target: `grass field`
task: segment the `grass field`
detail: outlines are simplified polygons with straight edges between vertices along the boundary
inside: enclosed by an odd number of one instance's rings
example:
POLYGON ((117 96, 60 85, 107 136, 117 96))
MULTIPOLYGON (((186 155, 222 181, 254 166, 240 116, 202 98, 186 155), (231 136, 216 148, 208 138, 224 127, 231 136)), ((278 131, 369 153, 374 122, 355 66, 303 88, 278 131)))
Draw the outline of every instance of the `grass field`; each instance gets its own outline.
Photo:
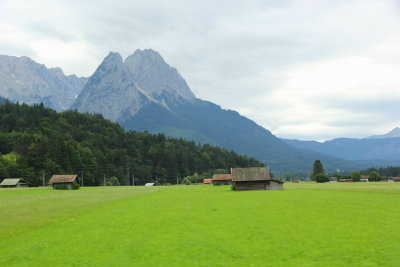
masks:
POLYGON ((303 266, 400 266, 400 183, 345 183, 325 184, 303 183, 297 184, 285 183, 283 191, 260 191, 234 192, 227 186, 120 187, 85 188, 75 191, 60 191, 47 188, 17 189, 0 189, 0 266, 303 266))

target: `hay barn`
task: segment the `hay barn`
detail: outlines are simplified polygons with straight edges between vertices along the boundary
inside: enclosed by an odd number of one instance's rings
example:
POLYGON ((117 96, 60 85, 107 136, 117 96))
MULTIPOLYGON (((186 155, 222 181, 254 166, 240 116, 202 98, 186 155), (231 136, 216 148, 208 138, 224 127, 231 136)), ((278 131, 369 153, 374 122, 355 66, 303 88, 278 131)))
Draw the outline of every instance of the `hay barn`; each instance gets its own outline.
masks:
POLYGON ((212 179, 204 179, 203 182, 203 184, 212 184, 212 179))
POLYGON ((29 187, 29 183, 24 180, 21 178, 6 178, 0 183, 0 187, 29 187))
POLYGON ((232 178, 231 174, 214 174, 212 179, 213 183, 213 184, 218 185, 231 185, 232 183, 232 178))
POLYGON ((283 181, 278 180, 274 179, 271 179, 268 167, 253 167, 249 168, 235 168, 231 169, 232 179, 233 177, 233 182, 237 191, 248 190, 283 190, 283 181))
POLYGON ((54 189, 59 185, 60 185, 64 184, 68 190, 73 188, 73 184, 75 183, 79 184, 79 180, 77 176, 78 175, 53 175, 50 179, 48 184, 51 185, 54 189))

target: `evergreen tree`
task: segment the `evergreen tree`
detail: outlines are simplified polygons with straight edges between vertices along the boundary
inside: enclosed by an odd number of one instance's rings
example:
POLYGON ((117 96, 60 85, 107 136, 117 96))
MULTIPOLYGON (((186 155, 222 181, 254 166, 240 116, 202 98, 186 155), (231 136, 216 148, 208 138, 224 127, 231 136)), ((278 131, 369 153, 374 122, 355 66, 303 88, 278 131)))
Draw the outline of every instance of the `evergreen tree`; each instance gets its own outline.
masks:
POLYGON ((315 180, 315 176, 318 174, 325 174, 325 172, 322 164, 320 160, 315 160, 313 167, 313 171, 311 175, 311 177, 314 181, 315 180))

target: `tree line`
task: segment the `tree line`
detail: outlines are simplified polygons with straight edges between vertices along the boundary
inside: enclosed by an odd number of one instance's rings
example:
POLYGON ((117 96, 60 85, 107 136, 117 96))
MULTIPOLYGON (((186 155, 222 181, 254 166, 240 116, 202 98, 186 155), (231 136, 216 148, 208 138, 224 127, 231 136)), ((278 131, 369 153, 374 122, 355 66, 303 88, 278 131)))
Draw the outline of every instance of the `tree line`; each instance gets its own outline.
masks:
POLYGON ((391 166, 384 168, 376 168, 372 167, 365 170, 358 171, 354 171, 347 175, 340 174, 336 174, 326 175, 323 166, 320 160, 315 160, 313 167, 313 171, 310 176, 312 180, 319 182, 328 182, 330 177, 335 177, 339 180, 340 179, 350 179, 356 182, 359 182, 363 176, 367 176, 370 181, 380 181, 387 178, 392 177, 400 177, 400 167, 395 167, 391 166))
POLYGON ((156 182, 160 184, 181 182, 184 177, 197 173, 203 177, 210 176, 216 169, 223 169, 228 170, 234 167, 264 166, 264 164, 250 157, 244 156, 228 150, 206 144, 201 145, 191 141, 166 137, 163 133, 151 134, 147 132, 126 131, 118 124, 105 119, 99 114, 83 114, 76 111, 67 111, 59 113, 40 104, 31 105, 12 103, 8 101, 0 106, 0 179, 17 177, 26 179, 31 185, 36 186, 43 184, 43 175, 47 183, 52 174, 77 174, 84 179, 84 185, 93 186, 102 185, 107 178, 116 177, 121 185, 132 184, 143 184, 147 182, 156 182))

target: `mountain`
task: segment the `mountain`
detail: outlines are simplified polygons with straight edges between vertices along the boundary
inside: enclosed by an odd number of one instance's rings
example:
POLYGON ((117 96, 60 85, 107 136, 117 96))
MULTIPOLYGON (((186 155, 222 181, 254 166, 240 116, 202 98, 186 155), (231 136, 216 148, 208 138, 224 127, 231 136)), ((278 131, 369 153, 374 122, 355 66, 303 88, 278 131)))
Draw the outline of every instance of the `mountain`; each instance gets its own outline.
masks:
POLYGON ((375 139, 367 138, 362 139, 348 138, 339 138, 323 142, 292 140, 285 140, 286 143, 292 146, 300 149, 304 149, 320 153, 347 160, 385 160, 387 164, 393 164, 389 161, 397 160, 397 166, 400 159, 400 137, 395 138, 373 138, 375 139))
POLYGON ((400 137, 400 128, 398 127, 397 127, 393 129, 389 132, 385 134, 381 135, 375 135, 365 138, 368 139, 380 139, 391 138, 400 137))
POLYGON ((12 101, 30 104, 43 102, 47 106, 59 111, 67 110, 70 107, 81 90, 86 83, 87 78, 79 78, 74 75, 66 76, 60 68, 53 68, 47 69, 44 65, 39 64, 27 57, 17 57, 0 55, 0 96, 4 97, 12 101))
POLYGON ((164 60, 159 53, 150 49, 138 50, 124 61, 118 53, 110 53, 101 64, 90 78, 71 108, 82 112, 101 113, 104 117, 119 123, 127 130, 148 131, 152 133, 162 132, 171 137, 181 137, 198 142, 221 146, 227 149, 233 150, 241 154, 254 157, 270 166, 272 171, 279 175, 286 171, 306 176, 310 173, 315 159, 322 160, 327 170, 363 168, 368 166, 358 163, 351 162, 314 152, 294 148, 275 136, 261 126, 232 110, 224 110, 219 106, 210 102, 197 99, 185 81, 175 68, 170 67, 164 60))

